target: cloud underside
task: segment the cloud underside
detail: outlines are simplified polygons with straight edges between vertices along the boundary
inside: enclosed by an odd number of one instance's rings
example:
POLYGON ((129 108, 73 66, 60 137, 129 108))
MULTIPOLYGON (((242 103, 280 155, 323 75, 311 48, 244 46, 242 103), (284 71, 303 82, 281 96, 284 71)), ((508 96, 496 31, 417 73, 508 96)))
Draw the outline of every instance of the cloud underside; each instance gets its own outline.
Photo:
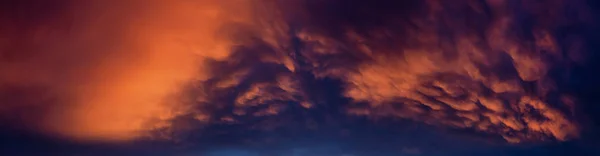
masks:
MULTIPOLYGON (((326 86, 311 86, 309 82, 327 79, 341 82, 343 88, 339 96, 350 101, 343 109, 348 116, 388 117, 405 119, 447 128, 467 130, 503 138, 511 143, 552 140, 563 141, 577 137, 579 130, 575 119, 576 99, 564 93, 562 85, 570 64, 579 62, 585 52, 582 34, 572 27, 583 27, 586 21, 586 9, 575 1, 553 0, 543 3, 516 0, 460 1, 427 0, 389 1, 330 0, 324 1, 292 0, 284 2, 265 0, 258 1, 238 0, 227 2, 208 0, 174 2, 129 0, 121 2, 123 8, 105 9, 115 3, 96 1, 76 5, 91 7, 87 9, 68 7, 67 11, 45 10, 50 18, 26 15, 2 18, 5 27, 23 32, 0 41, 2 55, 0 65, 1 121, 32 128, 43 133, 60 134, 68 138, 86 140, 129 140, 147 137, 172 138, 174 134, 201 129, 217 124, 250 124, 246 129, 267 129, 291 123, 284 115, 293 111, 309 111, 329 105, 321 90, 326 86)), ((33 8, 27 4, 17 4, 17 12, 33 8)))

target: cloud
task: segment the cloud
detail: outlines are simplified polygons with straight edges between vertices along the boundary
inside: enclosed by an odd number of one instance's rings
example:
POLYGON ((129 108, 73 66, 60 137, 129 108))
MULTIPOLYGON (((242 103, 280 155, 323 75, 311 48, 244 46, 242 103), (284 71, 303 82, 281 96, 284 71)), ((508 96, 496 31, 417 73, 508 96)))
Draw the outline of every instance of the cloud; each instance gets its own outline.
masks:
POLYGON ((23 123, 45 133, 50 133, 80 140, 129 140, 143 136, 149 130, 167 125, 166 121, 177 113, 178 101, 168 99, 178 92, 182 86, 193 80, 207 78, 210 74, 204 71, 204 59, 221 59, 229 55, 230 41, 226 36, 219 36, 223 24, 231 22, 241 22, 245 21, 246 1, 224 2, 208 0, 167 2, 158 0, 144 1, 131 0, 123 1, 92 1, 78 2, 57 0, 48 5, 40 1, 23 2, 19 1, 3 2, 12 7, 3 19, 2 61, 0 61, 0 85, 5 93, 19 94, 22 98, 9 95, 3 96, 2 109, 7 119, 17 115, 25 116, 23 123))
POLYGON ((587 22, 585 8, 576 1, 553 0, 543 4, 516 0, 500 0, 451 2, 440 0, 375 1, 345 0, 310 1, 306 0, 271 1, 231 0, 163 1, 159 0, 93 1, 80 2, 56 0, 53 6, 32 0, 28 2, 12 1, 5 6, 11 6, 1 18, 3 35, 0 39, 0 121, 46 134, 87 141, 126 141, 149 137, 186 138, 190 132, 204 136, 220 133, 220 125, 234 125, 231 131, 250 130, 271 130, 284 126, 316 127, 309 112, 329 106, 343 106, 348 116, 360 115, 399 118, 455 129, 470 130, 503 138, 510 142, 554 140, 567 140, 578 136, 579 128, 574 118, 575 99, 564 93, 559 84, 570 65, 580 62, 585 53, 581 47, 586 44, 573 28, 584 27, 587 22), (327 97, 338 93, 324 93, 325 86, 314 86, 314 82, 324 79, 343 82, 341 97, 327 97), (329 104, 327 98, 351 99, 351 104, 329 104))
POLYGON ((345 96, 354 100, 356 108, 348 108, 351 114, 374 116, 388 116, 404 118, 427 123, 461 129, 470 129, 487 134, 498 135, 510 142, 537 141, 550 139, 565 140, 578 136, 578 129, 572 113, 573 105, 556 98, 569 99, 555 84, 564 80, 559 78, 576 59, 571 57, 585 53, 579 49, 574 51, 571 47, 582 44, 581 40, 569 41, 558 37, 563 35, 576 36, 582 34, 564 28, 584 25, 585 10, 577 2, 553 1, 544 4, 505 0, 448 2, 444 1, 380 1, 374 2, 358 1, 340 2, 331 0, 323 3, 307 4, 307 10, 314 12, 305 14, 307 28, 298 32, 308 48, 304 52, 311 62, 316 74, 339 78, 346 82, 345 96), (570 7, 582 8, 582 11, 570 14, 570 7), (334 13, 348 14, 356 18, 345 18, 334 13), (338 58, 325 60, 321 58, 338 58))

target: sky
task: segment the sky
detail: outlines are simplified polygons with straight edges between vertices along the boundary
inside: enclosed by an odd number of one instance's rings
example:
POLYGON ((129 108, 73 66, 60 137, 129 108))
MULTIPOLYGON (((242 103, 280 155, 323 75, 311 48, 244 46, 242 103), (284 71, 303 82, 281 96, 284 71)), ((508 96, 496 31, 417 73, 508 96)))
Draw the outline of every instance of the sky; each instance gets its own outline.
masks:
POLYGON ((172 0, 1 0, 0 5, 0 155, 54 155, 93 156, 97 155, 256 156, 439 156, 474 155, 507 156, 532 155, 600 155, 600 107, 595 93, 600 84, 597 80, 597 40, 600 36, 597 13, 600 3, 592 0, 453 0, 172 0))

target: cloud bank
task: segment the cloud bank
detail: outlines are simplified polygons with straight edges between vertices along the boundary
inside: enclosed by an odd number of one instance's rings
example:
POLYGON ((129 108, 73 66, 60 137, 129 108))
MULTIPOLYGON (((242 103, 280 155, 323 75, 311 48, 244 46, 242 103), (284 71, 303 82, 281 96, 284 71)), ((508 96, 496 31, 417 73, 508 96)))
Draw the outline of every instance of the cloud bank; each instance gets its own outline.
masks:
MULTIPOLYGON (((566 81, 570 65, 583 61, 586 42, 582 39, 589 21, 584 2, 554 0, 543 3, 523 0, 466 0, 462 1, 420 0, 392 1, 328 0, 324 1, 302 0, 231 0, 161 1, 157 0, 97 1, 80 2, 56 0, 50 6, 39 1, 5 3, 12 9, 3 9, 2 26, 0 73, 0 121, 9 125, 77 140, 124 141, 142 138, 169 138, 221 124, 240 125, 245 129, 269 130, 284 125, 297 124, 289 114, 309 111, 329 105, 320 90, 326 86, 311 86, 310 82, 329 79, 341 82, 343 90, 340 96, 351 101, 342 108, 347 116, 387 117, 405 119, 447 128, 465 130, 503 138, 509 142, 519 142, 572 139, 579 135, 579 127, 575 119, 576 99, 563 92, 561 82, 566 81)), ((301 122, 300 126, 315 126, 301 122)))
POLYGON ((574 11, 573 8, 582 8, 578 2, 554 1, 543 3, 513 0, 469 1, 450 2, 434 1, 381 1, 377 3, 354 1, 346 3, 331 1, 325 4, 309 4, 308 9, 318 8, 308 18, 315 28, 301 33, 306 41, 313 46, 307 53, 314 56, 313 67, 326 69, 318 74, 340 78, 347 83, 344 95, 354 100, 356 107, 348 109, 351 114, 400 117, 431 124, 463 129, 471 129, 479 132, 501 136, 509 142, 534 141, 553 139, 566 140, 578 136, 577 124, 573 120, 574 103, 568 95, 562 94, 556 83, 563 82, 569 66, 577 62, 583 53, 581 33, 572 27, 580 27, 586 23, 586 11, 574 11), (324 56, 332 58, 344 58, 336 55, 355 55, 351 61, 318 60, 324 56), (318 14, 348 13, 356 18, 339 18, 335 15, 322 17, 318 14), (339 66, 334 68, 324 66, 339 66), (348 64, 355 65, 348 68, 348 64))

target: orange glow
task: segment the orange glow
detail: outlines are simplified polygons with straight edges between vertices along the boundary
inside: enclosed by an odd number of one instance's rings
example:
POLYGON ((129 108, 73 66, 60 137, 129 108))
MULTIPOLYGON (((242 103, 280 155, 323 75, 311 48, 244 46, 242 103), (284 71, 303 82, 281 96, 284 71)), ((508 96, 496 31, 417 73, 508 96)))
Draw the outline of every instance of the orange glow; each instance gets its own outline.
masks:
POLYGON ((17 47, 24 53, 28 52, 33 53, 32 57, 14 61, 0 63, 1 84, 40 86, 48 87, 62 102, 46 112, 38 127, 44 131, 79 140, 97 140, 101 141, 122 140, 129 140, 144 136, 147 131, 157 128, 168 126, 168 120, 178 113, 176 108, 182 104, 167 99, 177 93, 180 87, 194 80, 207 78, 209 73, 203 71, 203 59, 222 59, 229 54, 228 36, 222 36, 219 32, 223 24, 230 22, 243 22, 249 14, 246 1, 226 2, 215 0, 189 1, 133 0, 125 1, 96 1, 76 2, 75 6, 64 13, 54 14, 51 19, 32 26, 23 37, 22 45, 37 45, 32 51, 23 51, 28 47, 17 47))

